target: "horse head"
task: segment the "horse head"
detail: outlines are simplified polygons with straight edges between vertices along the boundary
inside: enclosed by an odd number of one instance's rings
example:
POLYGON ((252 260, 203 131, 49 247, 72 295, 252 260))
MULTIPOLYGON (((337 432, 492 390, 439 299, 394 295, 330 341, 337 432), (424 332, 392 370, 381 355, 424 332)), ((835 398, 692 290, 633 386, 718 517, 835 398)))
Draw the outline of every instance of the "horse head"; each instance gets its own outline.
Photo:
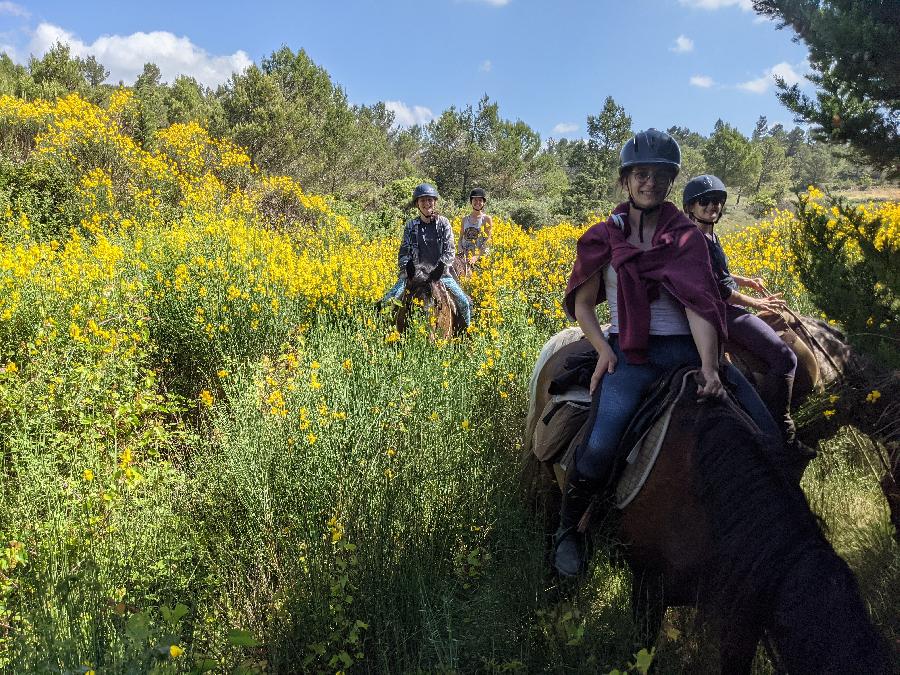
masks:
POLYGON ((447 339, 453 334, 456 310, 450 294, 440 280, 434 278, 435 268, 409 261, 406 266, 406 285, 400 308, 396 316, 396 325, 398 332, 404 332, 408 326, 410 314, 418 307, 422 308, 429 326, 429 335, 432 339, 436 337, 447 339))

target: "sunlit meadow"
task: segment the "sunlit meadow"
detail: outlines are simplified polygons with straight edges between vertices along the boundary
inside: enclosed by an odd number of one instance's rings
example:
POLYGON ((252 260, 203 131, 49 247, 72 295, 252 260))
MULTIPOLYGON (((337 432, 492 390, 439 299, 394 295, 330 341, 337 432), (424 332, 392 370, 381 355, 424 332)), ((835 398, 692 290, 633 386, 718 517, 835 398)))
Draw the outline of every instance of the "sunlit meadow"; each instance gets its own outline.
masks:
MULTIPOLYGON (((174 125, 158 133, 152 147, 140 147, 131 136, 136 101, 121 89, 104 110, 74 96, 50 102, 0 98, 0 147, 7 160, 67 181, 65 222, 48 205, 10 198, 0 220, 0 667, 11 672, 472 672, 611 669, 633 656, 626 573, 601 552, 586 587, 564 604, 549 592, 542 517, 519 479, 527 378, 543 340, 566 324, 560 301, 582 226, 564 223, 529 232, 502 218, 495 221, 493 254, 467 284, 476 306, 473 326, 464 337, 431 343, 421 322, 403 337, 371 306, 395 278, 397 238, 372 236, 338 211, 331 197, 308 194, 290 178, 261 175, 240 148, 212 138, 197 124, 174 125)), ((811 311, 788 254, 792 214, 785 212, 729 237, 726 246, 736 272, 762 277, 803 311, 811 311)), ((873 528, 887 522, 876 483, 861 468, 841 462, 815 476, 829 520, 837 527, 855 518, 826 487, 829 480, 852 482, 873 528)), ((875 246, 898 246, 900 219, 898 204, 864 206, 885 225, 875 234, 875 246)))

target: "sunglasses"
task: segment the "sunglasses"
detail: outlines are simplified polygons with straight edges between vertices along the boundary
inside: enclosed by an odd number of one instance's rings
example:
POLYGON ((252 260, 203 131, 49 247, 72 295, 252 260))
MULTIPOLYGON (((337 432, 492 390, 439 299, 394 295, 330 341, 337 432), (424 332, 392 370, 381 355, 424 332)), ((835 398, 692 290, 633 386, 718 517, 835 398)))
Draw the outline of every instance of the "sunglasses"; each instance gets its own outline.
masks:
POLYGON ((631 175, 636 178, 638 182, 642 184, 647 182, 652 178, 655 183, 667 183, 674 180, 674 174, 670 171, 661 170, 657 171, 645 170, 632 170, 631 175))
POLYGON ((698 203, 701 207, 705 207, 711 204, 711 203, 722 207, 725 203, 725 198, 718 196, 713 196, 705 195, 698 198, 698 203))

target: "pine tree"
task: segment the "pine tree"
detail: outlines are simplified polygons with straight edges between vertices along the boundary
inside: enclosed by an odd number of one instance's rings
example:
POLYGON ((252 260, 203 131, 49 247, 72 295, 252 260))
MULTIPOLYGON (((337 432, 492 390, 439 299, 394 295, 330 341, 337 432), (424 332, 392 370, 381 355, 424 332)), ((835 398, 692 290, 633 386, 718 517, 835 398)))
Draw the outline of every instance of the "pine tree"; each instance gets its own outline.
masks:
POLYGON ((800 118, 813 125, 814 138, 840 144, 850 144, 867 156, 875 166, 886 169, 889 177, 900 178, 900 61, 897 57, 897 46, 900 41, 900 3, 896 0, 753 0, 756 12, 777 20, 781 29, 789 25, 795 32, 797 41, 803 41, 810 48, 809 63, 814 72, 809 78, 817 87, 815 100, 801 93, 798 85, 788 86, 782 79, 778 80, 780 100, 800 118))

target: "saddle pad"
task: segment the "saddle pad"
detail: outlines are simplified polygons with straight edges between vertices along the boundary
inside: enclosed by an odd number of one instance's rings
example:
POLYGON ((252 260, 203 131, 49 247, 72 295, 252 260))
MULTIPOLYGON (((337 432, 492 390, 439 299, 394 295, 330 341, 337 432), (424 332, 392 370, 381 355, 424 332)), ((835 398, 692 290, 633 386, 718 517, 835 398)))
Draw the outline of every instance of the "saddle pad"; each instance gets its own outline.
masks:
POLYGON ((615 490, 614 500, 617 508, 624 509, 640 492, 655 463, 666 435, 674 408, 688 387, 695 382, 693 375, 698 371, 691 369, 683 373, 678 393, 660 413, 638 440, 626 458, 625 465, 615 490))

